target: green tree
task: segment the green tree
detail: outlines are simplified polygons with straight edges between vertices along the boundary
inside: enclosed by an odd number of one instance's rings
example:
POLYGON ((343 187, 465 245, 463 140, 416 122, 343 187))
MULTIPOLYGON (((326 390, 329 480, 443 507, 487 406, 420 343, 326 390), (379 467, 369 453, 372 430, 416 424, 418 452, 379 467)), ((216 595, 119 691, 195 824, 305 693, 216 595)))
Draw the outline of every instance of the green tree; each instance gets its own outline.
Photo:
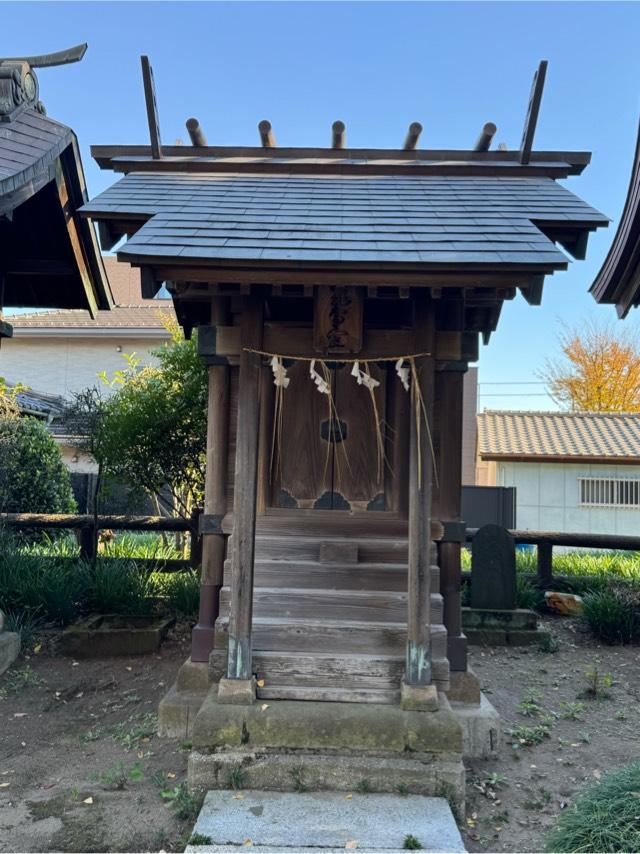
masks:
POLYGON ((6 512, 57 513, 73 513, 77 509, 71 486, 69 473, 63 463, 59 449, 43 421, 30 417, 19 418, 12 414, 2 414, 0 418, 0 511, 6 512))
POLYGON ((126 365, 110 379, 103 375, 103 379, 114 389, 113 394, 97 403, 95 397, 90 402, 90 451, 98 463, 106 479, 112 479, 152 495, 165 512, 188 518, 195 507, 201 504, 203 495, 207 423, 207 370, 198 356, 195 340, 185 340, 177 326, 172 326, 172 341, 154 352, 159 364, 141 367, 134 354, 126 357, 126 365))

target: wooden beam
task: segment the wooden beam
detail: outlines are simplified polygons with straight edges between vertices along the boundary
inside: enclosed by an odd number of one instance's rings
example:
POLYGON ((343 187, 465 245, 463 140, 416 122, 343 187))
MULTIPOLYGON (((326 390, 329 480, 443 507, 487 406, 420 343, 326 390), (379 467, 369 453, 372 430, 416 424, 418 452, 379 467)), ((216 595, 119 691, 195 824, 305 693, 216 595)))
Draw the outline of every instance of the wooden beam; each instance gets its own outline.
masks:
POLYGON ((276 142, 271 123, 267 120, 261 120, 258 125, 258 128, 262 146, 265 148, 276 148, 276 142))
POLYGON ((190 136, 191 142, 194 147, 207 147, 207 142, 206 137, 197 118, 193 117, 186 120, 186 128, 190 136))
MULTIPOLYGON (((407 642, 406 653, 405 682, 408 686, 419 687, 431 684, 430 613, 431 498, 433 471, 431 435, 433 427, 434 357, 423 357, 416 360, 417 378, 429 425, 425 424, 422 406, 411 391, 409 464, 408 564, 407 642)), ((419 293, 414 299, 414 333, 416 345, 422 350, 432 353, 434 344, 434 312, 428 294, 419 293)))
MULTIPOLYGON (((248 681, 252 680, 251 639, 258 460, 258 439, 260 420, 260 384, 261 362, 260 356, 243 349, 240 356, 234 502, 234 526, 232 556, 232 571, 227 670, 227 679, 248 681)), ((243 299, 241 322, 241 346, 258 349, 262 348, 264 303, 260 296, 253 295, 243 299)))
POLYGON ((406 151, 414 151, 416 148, 421 134, 423 130, 423 125, 419 122, 412 122, 409 127, 404 143, 403 148, 406 151))
POLYGON ((548 62, 547 60, 542 60, 539 64, 538 68, 534 75, 532 87, 526 115, 519 155, 520 163, 527 166, 530 163, 533 144, 544 86, 548 62))
POLYGON ((474 151, 488 151, 490 147, 493 138, 497 130, 497 128, 495 124, 491 122, 486 122, 474 147, 474 151))
POLYGON ((151 65, 148 56, 144 55, 141 58, 141 62, 145 100, 149 130, 150 137, 151 153, 153 159, 157 160, 162 158, 162 149, 159 120, 153 73, 151 65))
MULTIPOLYGON (((229 394, 229 368, 223 364, 208 365, 208 395, 206 460, 204 498, 204 512, 206 516, 222 519, 227 512, 226 489, 228 462, 229 394)), ((214 534, 204 534, 202 545, 202 565, 200 583, 200 598, 198 623, 192 631, 191 661, 207 661, 213 645, 214 627, 219 611, 219 591, 223 584, 225 549, 225 537, 220 530, 214 534)), ((227 322, 227 300, 218 297, 212 301, 211 322, 214 328, 218 325, 227 322)))
MULTIPOLYGON (((463 395, 464 371, 456 370, 439 370, 435 376, 435 398, 434 417, 438 420, 434 430, 437 435, 439 475, 439 498, 438 517, 444 524, 461 522, 463 395)), ((462 629, 461 600, 461 547, 459 542, 448 542, 440 544, 440 591, 443 597, 443 621, 447 631, 448 656, 452 670, 463 671, 467 669, 467 645, 462 629)))
POLYGON ((338 120, 333 122, 332 127, 332 149, 345 149, 346 145, 346 127, 344 122, 338 120))

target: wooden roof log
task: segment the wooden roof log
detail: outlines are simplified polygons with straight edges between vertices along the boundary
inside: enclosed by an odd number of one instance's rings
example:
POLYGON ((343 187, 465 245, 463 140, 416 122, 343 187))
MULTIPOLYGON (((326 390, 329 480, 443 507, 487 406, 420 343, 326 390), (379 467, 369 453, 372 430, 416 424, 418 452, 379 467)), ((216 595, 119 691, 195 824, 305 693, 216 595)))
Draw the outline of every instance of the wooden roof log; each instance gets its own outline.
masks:
POLYGON ((153 73, 148 56, 142 54, 141 62, 145 100, 150 137, 150 142, 153 159, 157 160, 162 158, 162 147, 160 133, 159 121, 153 73))
POLYGON ((207 147, 207 142, 206 137, 197 118, 191 117, 186 122, 186 128, 190 136, 191 142, 194 147, 207 147))
POLYGON ((476 151, 488 151, 490 147, 493 138, 497 130, 497 126, 491 122, 485 123, 476 143, 474 149, 476 151))
POLYGON ((533 144, 544 86, 548 62, 547 60, 542 60, 534 76, 523 132, 520 148, 520 163, 526 166, 530 161, 533 144))
POLYGON ((423 130, 423 125, 419 122, 412 122, 410 125, 404 142, 403 149, 407 151, 412 151, 416 149, 419 138, 423 130))
POLYGON ((265 148, 276 148, 276 142, 271 123, 267 120, 261 120, 258 125, 258 129, 262 146, 265 148))
POLYGON ((335 120, 332 125, 332 149, 346 149, 346 128, 345 123, 339 120, 335 120))

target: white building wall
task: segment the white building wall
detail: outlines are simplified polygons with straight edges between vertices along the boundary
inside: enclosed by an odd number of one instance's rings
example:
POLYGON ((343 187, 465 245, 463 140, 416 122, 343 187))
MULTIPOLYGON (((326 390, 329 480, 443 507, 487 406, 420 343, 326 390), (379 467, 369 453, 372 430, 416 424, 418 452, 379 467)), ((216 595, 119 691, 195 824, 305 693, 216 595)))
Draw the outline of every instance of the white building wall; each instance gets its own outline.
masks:
POLYGON ((640 509, 623 507, 580 507, 579 478, 586 477, 640 478, 640 466, 567 463, 550 463, 506 462, 498 461, 496 465, 496 486, 516 486, 516 524, 518 529, 554 531, 572 533, 603 533, 634 535, 640 535, 640 509))
POLYGON ((0 375, 12 384, 21 383, 37 392, 68 397, 89 387, 98 386, 108 393, 108 387, 103 385, 98 377, 99 372, 106 371, 108 376, 127 365, 122 354, 136 353, 142 364, 151 364, 156 361, 150 352, 166 342, 167 337, 133 339, 126 337, 100 337, 86 338, 57 336, 48 338, 21 337, 16 329, 15 337, 3 340, 0 356, 0 375))

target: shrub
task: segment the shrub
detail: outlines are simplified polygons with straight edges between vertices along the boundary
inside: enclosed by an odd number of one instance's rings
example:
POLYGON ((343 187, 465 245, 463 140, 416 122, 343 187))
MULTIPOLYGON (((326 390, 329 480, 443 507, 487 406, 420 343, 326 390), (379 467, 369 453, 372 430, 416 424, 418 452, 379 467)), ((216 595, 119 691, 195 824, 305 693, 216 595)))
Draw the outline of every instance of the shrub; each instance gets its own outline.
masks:
POLYGON ((533 610, 541 610, 544 604, 544 595, 542 591, 520 575, 516 576, 516 603, 518 608, 533 610))
POLYGON ((606 643, 629 643, 638 638, 640 634, 640 619, 639 596, 636 591, 617 587, 587 593, 583 598, 583 619, 593 634, 606 643))
POLYGON ((73 513, 76 509, 69 474, 63 463, 58 446, 42 421, 28 417, 23 418, 1 417, 0 422, 0 511, 8 512, 73 513))
POLYGON ((84 584, 85 603, 88 608, 103 613, 110 613, 139 615, 148 614, 153 610, 154 602, 153 596, 154 592, 150 576, 139 568, 131 561, 111 559, 107 561, 97 561, 95 567, 85 563, 81 570, 84 584))
POLYGON ((193 571, 186 571, 173 573, 157 573, 152 576, 156 594, 164 598, 167 608, 171 611, 190 617, 197 616, 199 605, 200 583, 199 574, 193 571))
POLYGON ((604 776, 600 783, 590 788, 572 805, 560 814, 547 842, 547 850, 551 852, 640 852, 640 824, 638 820, 638 793, 640 789, 640 763, 635 763, 604 776))

